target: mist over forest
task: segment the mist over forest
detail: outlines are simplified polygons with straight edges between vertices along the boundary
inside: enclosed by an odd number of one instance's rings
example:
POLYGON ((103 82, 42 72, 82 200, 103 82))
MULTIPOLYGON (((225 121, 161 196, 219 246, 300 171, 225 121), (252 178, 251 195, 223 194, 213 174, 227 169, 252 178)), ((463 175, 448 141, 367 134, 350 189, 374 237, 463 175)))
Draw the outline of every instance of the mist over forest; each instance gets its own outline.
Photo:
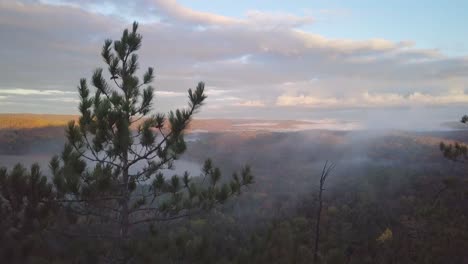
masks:
MULTIPOLYGON (((324 197, 325 209, 325 229, 322 242, 329 255, 324 256, 328 263, 340 263, 340 259, 355 258, 358 263, 366 255, 370 264, 381 257, 368 257, 369 253, 389 254, 399 261, 403 256, 395 256, 390 249, 384 250, 377 240, 387 228, 392 231, 393 241, 391 247, 400 248, 414 238, 400 237, 415 231, 411 228, 435 228, 430 232, 438 232, 437 226, 446 222, 442 219, 425 222, 424 226, 403 226, 402 217, 415 222, 418 216, 415 206, 424 206, 424 202, 414 199, 427 199, 431 208, 437 203, 449 202, 453 194, 444 188, 446 181, 457 179, 464 180, 466 168, 464 164, 443 157, 439 143, 467 142, 468 138, 465 130, 454 122, 450 122, 441 130, 410 131, 375 129, 339 130, 316 128, 317 124, 285 121, 227 120, 195 120, 194 127, 186 134, 187 152, 174 163, 174 169, 162 171, 167 180, 174 174, 182 175, 186 171, 194 178, 202 177, 202 166, 205 159, 210 157, 227 175, 243 164, 249 163, 255 176, 255 184, 248 187, 243 194, 215 210, 171 223, 163 223, 155 229, 163 233, 150 239, 160 254, 149 259, 171 260, 173 253, 179 259, 189 262, 218 263, 219 259, 235 262, 255 258, 255 262, 289 263, 290 258, 298 258, 298 262, 307 263, 313 257, 311 251, 313 235, 311 229, 314 222, 320 173, 325 162, 329 161, 336 165, 329 179, 324 197), (203 243, 190 250, 178 242, 182 237, 190 243, 202 238, 203 243), (366 238, 354 237, 353 232, 367 232, 366 238), (230 236, 228 244, 218 245, 217 240, 225 241, 225 236, 230 236), (363 249, 361 243, 371 243, 370 248, 363 249), (285 247, 287 251, 279 254, 277 249, 285 247), (337 225, 349 225, 345 231, 337 225), (346 250, 353 250, 352 255, 346 255, 346 250), (167 228, 174 230, 165 235, 167 228)), ((2 133, 0 165, 12 169, 16 163, 21 163, 28 167, 38 161, 45 176, 50 177, 49 162, 52 156, 60 152, 66 140, 63 126, 48 126, 40 128, 3 128, 2 133), (24 140, 13 140, 19 136, 24 140)), ((439 246, 441 251, 436 251, 440 262, 449 259, 464 262, 464 252, 465 238, 460 234, 453 243, 461 243, 458 249, 451 244, 450 251, 445 244, 438 244, 441 234, 430 234, 423 234, 436 240, 424 246, 439 246)), ((427 251, 417 248, 402 254, 420 261, 426 258, 427 251)), ((466 203, 456 202, 464 207, 466 203)))

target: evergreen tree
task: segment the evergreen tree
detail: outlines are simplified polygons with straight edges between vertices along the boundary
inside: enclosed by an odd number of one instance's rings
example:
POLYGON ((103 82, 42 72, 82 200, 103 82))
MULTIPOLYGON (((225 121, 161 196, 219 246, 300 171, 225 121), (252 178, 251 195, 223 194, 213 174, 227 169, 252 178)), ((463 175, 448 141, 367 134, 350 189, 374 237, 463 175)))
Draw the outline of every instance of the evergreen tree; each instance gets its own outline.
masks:
POLYGON ((53 202, 56 198, 52 186, 42 174, 37 164, 32 165, 29 171, 22 166, 18 164, 9 172, 4 168, 0 168, 0 261, 7 263, 24 263, 29 260, 34 256, 38 257, 47 255, 47 242, 44 238, 47 229, 51 226, 54 221, 53 217, 57 208, 53 202))
POLYGON ((189 215, 223 202, 231 196, 240 193, 241 187, 253 183, 253 178, 247 165, 239 174, 234 173, 231 181, 222 181, 220 169, 213 166, 210 160, 206 161, 203 167, 203 174, 208 180, 190 177, 187 171, 182 177, 175 175, 168 180, 163 174, 162 169, 172 169, 174 163, 186 149, 184 134, 193 116, 205 102, 204 83, 200 82, 194 90, 188 89, 188 108, 172 111, 167 114, 152 114, 154 88, 150 85, 154 78, 154 68, 148 68, 141 81, 136 74, 139 67, 137 52, 141 46, 142 37, 137 31, 139 25, 135 22, 131 30, 124 30, 120 40, 106 40, 101 53, 102 57, 107 65, 111 84, 106 79, 102 69, 95 70, 91 80, 95 89, 93 97, 85 79, 81 79, 78 88, 81 101, 79 107, 81 115, 77 123, 73 121, 69 123, 66 132, 68 141, 60 157, 56 156, 49 162, 60 201, 72 214, 79 215, 75 220, 94 226, 93 232, 103 232, 108 228, 110 237, 115 236, 121 244, 129 238, 132 228, 139 224, 170 220, 189 215), (113 234, 114 230, 118 230, 118 234, 113 234))

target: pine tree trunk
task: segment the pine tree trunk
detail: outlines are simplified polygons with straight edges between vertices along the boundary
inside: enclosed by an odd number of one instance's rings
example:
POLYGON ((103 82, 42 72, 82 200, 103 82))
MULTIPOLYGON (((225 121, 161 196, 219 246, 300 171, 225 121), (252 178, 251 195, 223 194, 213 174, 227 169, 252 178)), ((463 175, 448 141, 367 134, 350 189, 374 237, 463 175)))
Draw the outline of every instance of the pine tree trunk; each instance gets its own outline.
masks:
POLYGON ((124 155, 124 168, 122 176, 123 181, 122 182, 122 197, 120 207, 120 217, 119 222, 120 228, 118 248, 121 259, 120 263, 125 264, 128 262, 128 254, 125 248, 128 239, 129 233, 129 225, 130 227, 129 218, 129 206, 130 196, 128 188, 129 179, 128 166, 128 157, 126 153, 124 155))
POLYGON ((120 236, 123 241, 124 241, 128 238, 129 224, 129 212, 128 205, 129 201, 128 182, 128 169, 125 169, 123 173, 123 196, 121 206, 120 215, 121 213, 120 230, 120 236))

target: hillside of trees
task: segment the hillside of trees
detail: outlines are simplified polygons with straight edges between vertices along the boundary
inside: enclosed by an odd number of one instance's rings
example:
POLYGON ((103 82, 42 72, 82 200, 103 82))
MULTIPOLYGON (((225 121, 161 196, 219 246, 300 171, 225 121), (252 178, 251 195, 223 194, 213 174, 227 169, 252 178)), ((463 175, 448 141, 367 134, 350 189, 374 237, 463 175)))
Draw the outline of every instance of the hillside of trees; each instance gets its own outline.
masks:
MULTIPOLYGON (((437 133, 386 133, 371 137, 364 132, 304 131, 283 133, 259 133, 246 137, 244 133, 203 133, 198 135, 196 140, 187 143, 187 152, 181 158, 201 163, 209 155, 225 174, 249 161, 255 176, 255 183, 247 188, 240 197, 212 210, 170 222, 159 222, 152 227, 149 234, 145 228, 135 239, 133 251, 138 257, 133 263, 150 263, 155 262, 182 263, 309 263, 313 256, 314 231, 320 170, 326 159, 332 160, 337 164, 326 182, 321 223, 320 258, 323 263, 466 263, 467 227, 466 227, 468 183, 466 179, 466 165, 444 158, 436 142, 457 140, 463 140, 464 131, 437 133)), ((40 244, 48 246, 28 253, 35 260, 53 259, 56 263, 67 263, 72 260, 86 262, 100 262, 99 256, 106 250, 106 244, 92 237, 80 236, 71 237, 56 231, 48 231, 40 244), (60 247, 54 246, 59 241, 60 247)), ((48 175, 48 168, 42 168, 43 175, 48 175)), ((20 245, 5 242, 5 245, 20 245)))

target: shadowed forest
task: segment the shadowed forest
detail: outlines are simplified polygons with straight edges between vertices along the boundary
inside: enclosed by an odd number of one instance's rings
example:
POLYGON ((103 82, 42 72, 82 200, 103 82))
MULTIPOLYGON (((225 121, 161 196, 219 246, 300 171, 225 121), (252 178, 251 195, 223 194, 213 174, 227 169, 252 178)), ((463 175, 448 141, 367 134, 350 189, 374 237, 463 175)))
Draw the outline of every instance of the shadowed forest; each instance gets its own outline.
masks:
POLYGON ((466 166, 468 134, 464 128, 468 118, 463 116, 459 127, 438 131, 356 130, 334 130, 313 128, 314 124, 304 121, 268 120, 195 119, 209 100, 202 81, 187 92, 187 107, 164 114, 152 112, 154 89, 150 86, 154 78, 153 68, 147 68, 140 77, 137 53, 143 39, 138 32, 138 24, 134 23, 132 28, 124 31, 120 40, 106 40, 101 52, 106 69, 97 69, 89 80, 81 79, 78 86, 80 114, 76 116, 0 115, 0 263, 320 263, 324 264, 403 263, 468 263, 468 182, 466 166))

